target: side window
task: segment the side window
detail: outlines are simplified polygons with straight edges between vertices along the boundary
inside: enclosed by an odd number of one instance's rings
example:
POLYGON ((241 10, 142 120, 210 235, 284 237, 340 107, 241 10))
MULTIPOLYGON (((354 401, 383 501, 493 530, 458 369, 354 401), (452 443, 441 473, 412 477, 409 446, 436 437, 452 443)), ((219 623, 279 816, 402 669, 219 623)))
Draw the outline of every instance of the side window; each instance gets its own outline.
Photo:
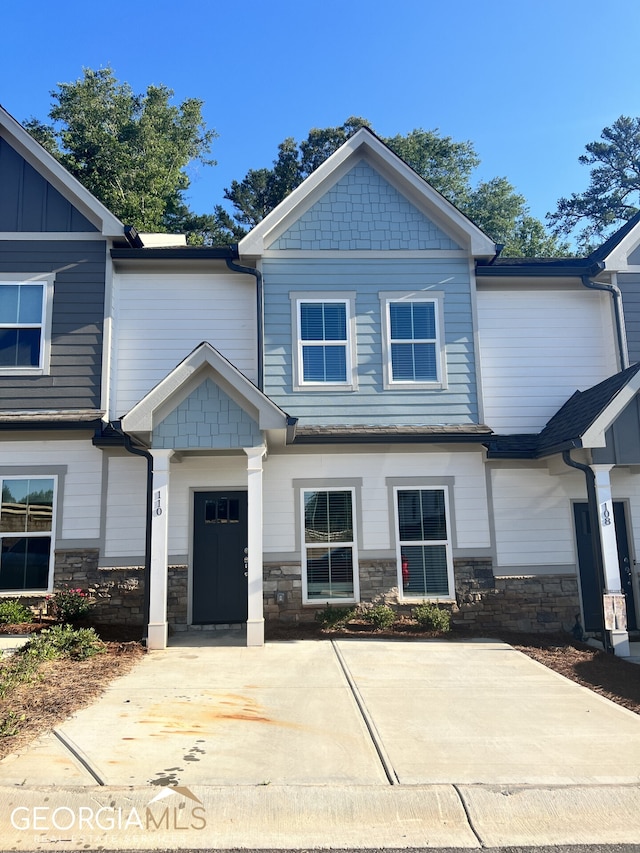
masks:
POLYGON ((353 390, 355 383, 355 343, 352 332, 353 312, 353 299, 322 294, 313 298, 298 294, 291 294, 294 311, 294 387, 298 390, 329 390, 346 391, 353 390))
POLYGON ((441 326, 442 320, 442 307, 440 298, 416 298, 413 294, 409 296, 381 294, 383 329, 385 388, 433 388, 442 387, 444 383, 443 347, 441 326))
POLYGON ((448 492, 446 488, 399 488, 395 488, 396 539, 397 544, 398 584, 402 598, 433 598, 451 599, 454 594, 453 568, 448 517, 448 492))
POLYGON ((56 477, 8 477, 2 479, 2 495, 0 507, 0 591, 46 591, 49 587, 53 556, 52 540, 53 536, 56 477))
POLYGON ((52 299, 53 280, 23 281, 0 278, 0 372, 11 373, 43 373, 48 371, 50 336, 50 307, 52 299))
POLYGON ((338 601, 347 602, 357 601, 359 596, 353 502, 355 493, 350 489, 324 490, 302 490, 303 538, 303 599, 305 603, 338 601))

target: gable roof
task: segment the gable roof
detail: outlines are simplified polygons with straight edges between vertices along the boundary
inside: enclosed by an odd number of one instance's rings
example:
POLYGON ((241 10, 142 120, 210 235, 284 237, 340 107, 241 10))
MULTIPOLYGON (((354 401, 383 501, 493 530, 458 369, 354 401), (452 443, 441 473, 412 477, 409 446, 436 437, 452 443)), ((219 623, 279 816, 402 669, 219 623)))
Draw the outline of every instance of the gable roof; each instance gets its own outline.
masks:
POLYGON ((245 411, 251 415, 261 430, 285 430, 292 425, 292 421, 287 414, 276 405, 208 342, 202 342, 160 382, 139 401, 121 420, 122 429, 128 433, 151 433, 155 425, 174 409, 197 387, 207 378, 211 378, 216 384, 245 411))
POLYGON ((248 234, 240 242, 238 248, 241 256, 259 257, 276 237, 305 212, 357 163, 364 159, 417 208, 422 211, 438 225, 453 236, 475 256, 488 258, 495 255, 495 243, 461 212, 414 171, 368 128, 361 128, 352 136, 295 189, 248 234))
POLYGON ((65 198, 83 214, 104 236, 115 237, 123 237, 124 225, 75 178, 18 123, 4 108, 0 105, 0 136, 65 198))
POLYGON ((487 443, 490 458, 542 458, 569 448, 593 448, 606 446, 605 433, 630 402, 640 389, 640 362, 631 366, 584 391, 576 391, 553 416, 539 434, 499 436, 487 443))

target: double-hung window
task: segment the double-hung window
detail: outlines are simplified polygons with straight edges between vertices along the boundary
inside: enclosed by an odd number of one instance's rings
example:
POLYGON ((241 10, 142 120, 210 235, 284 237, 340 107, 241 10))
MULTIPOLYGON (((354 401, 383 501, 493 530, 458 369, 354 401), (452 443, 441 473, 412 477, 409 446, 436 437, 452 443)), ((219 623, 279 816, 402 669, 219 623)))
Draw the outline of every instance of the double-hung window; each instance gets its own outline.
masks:
POLYGON ((358 600, 357 556, 354 521, 354 490, 341 488, 337 489, 324 489, 302 490, 303 572, 303 598, 306 603, 338 601, 351 602, 358 600))
POLYGON ((295 294, 295 322, 297 330, 295 376, 294 384, 299 389, 350 390, 354 387, 353 368, 354 361, 351 329, 352 319, 352 298, 338 298, 332 295, 321 294, 313 298, 304 298, 295 294))
POLYGON ((0 372, 23 373, 44 373, 48 368, 48 360, 50 329, 50 307, 52 295, 53 278, 22 280, 17 277, 9 277, 2 275, 0 279, 0 372))
POLYGON ((426 388, 441 387, 443 383, 441 316, 441 299, 437 296, 424 297, 414 294, 407 295, 381 294, 385 352, 385 385, 389 388, 397 387, 426 388))
POLYGON ((410 488, 396 487, 395 492, 395 503, 398 573, 398 580, 402 598, 450 599, 453 595, 453 568, 449 530, 448 493, 447 488, 410 488))
POLYGON ((0 508, 0 591, 47 591, 49 584, 53 554, 54 517, 56 477, 35 477, 5 477, 1 479, 2 493, 0 508))

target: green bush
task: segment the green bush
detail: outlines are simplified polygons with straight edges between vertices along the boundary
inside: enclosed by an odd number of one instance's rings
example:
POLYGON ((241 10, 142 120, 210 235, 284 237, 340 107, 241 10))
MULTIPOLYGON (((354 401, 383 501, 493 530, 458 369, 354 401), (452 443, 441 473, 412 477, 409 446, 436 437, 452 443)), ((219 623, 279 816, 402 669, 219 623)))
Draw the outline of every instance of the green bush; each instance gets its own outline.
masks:
POLYGON ((413 616, 422 628, 428 630, 434 630, 444 632, 448 632, 451 627, 451 615, 449 611, 439 608, 437 605, 426 602, 417 606, 413 610, 413 616))
POLYGON ((328 603, 322 610, 316 611, 315 616, 315 620, 325 627, 337 627, 343 625, 353 617, 355 613, 355 608, 335 607, 328 603))
POLYGON ((364 610, 362 614, 363 619, 371 623, 377 629, 386 629, 391 627, 395 621, 396 616, 392 608, 387 605, 375 605, 364 610))
POLYGON ((77 660, 82 660, 103 652, 105 647, 93 628, 83 628, 77 629, 68 624, 64 625, 56 625, 49 629, 44 630, 24 647, 22 652, 26 657, 40 661, 66 657, 77 660))
POLYGON ((48 602, 57 621, 64 624, 76 622, 88 613, 92 603, 89 593, 85 592, 81 588, 73 589, 66 588, 58 591, 53 595, 48 598, 48 602))
POLYGON ((17 599, 4 599, 0 601, 0 623, 5 624, 14 624, 29 623, 33 621, 33 615, 30 609, 23 604, 17 599))

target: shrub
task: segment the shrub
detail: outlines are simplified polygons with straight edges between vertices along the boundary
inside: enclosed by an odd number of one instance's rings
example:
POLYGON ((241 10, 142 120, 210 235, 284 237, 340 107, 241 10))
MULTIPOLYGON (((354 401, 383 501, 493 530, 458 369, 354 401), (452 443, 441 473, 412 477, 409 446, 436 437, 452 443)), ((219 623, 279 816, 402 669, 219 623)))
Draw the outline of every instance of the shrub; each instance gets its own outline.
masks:
POLYGON ((351 619, 355 613, 355 608, 335 607, 328 603, 322 610, 316 611, 315 616, 315 620, 325 627, 335 627, 343 625, 351 619))
POLYGON ((49 629, 44 630, 21 650, 26 657, 38 660, 49 660, 66 657, 77 660, 83 660, 104 651, 105 647, 93 628, 83 628, 77 629, 68 624, 64 625, 56 625, 49 629))
POLYGON ((451 615, 449 611, 440 608, 436 605, 425 602, 417 606, 413 610, 413 616, 422 628, 428 630, 435 630, 443 632, 449 632, 451 625, 451 615))
POLYGON ((48 598, 49 605, 51 606, 55 619, 59 622, 64 623, 73 623, 77 621, 87 614, 92 604, 89 594, 80 589, 72 589, 64 588, 48 598))
POLYGON ((0 601, 0 623, 5 624, 12 624, 29 623, 33 621, 33 615, 30 609, 23 604, 17 599, 5 599, 0 601))
POLYGON ((392 626, 396 618, 394 611, 387 605, 378 604, 364 610, 362 614, 363 619, 371 623, 377 629, 386 629, 392 626))

